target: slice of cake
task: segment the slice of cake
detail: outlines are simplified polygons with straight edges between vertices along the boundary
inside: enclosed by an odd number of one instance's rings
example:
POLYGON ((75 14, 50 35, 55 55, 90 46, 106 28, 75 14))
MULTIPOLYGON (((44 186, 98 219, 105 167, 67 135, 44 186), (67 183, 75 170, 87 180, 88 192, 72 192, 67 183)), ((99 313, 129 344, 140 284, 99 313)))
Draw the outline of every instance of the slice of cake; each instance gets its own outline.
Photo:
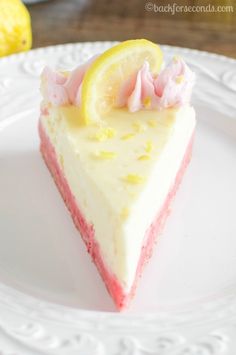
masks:
POLYGON ((98 269, 104 282, 118 309, 126 308, 133 295, 144 265, 151 255, 154 242, 163 229, 165 220, 169 213, 169 207, 188 164, 190 160, 195 126, 195 113, 189 102, 195 76, 181 58, 175 57, 166 67, 162 68, 162 53, 158 46, 146 40, 131 40, 117 45, 70 72, 60 72, 45 68, 42 74, 41 90, 43 98, 39 123, 39 131, 41 142, 40 150, 46 163, 94 262, 98 269))

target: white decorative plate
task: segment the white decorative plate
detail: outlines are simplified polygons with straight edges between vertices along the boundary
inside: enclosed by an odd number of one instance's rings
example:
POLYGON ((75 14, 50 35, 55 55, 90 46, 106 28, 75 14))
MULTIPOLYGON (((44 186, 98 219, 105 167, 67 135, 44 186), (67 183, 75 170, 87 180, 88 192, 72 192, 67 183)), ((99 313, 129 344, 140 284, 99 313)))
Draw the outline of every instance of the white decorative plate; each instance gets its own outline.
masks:
POLYGON ((0 355, 38 355, 43 354, 72 355, 212 355, 236 353, 236 121, 236 61, 222 56, 187 49, 163 46, 167 61, 174 54, 182 55, 197 74, 198 78, 193 97, 194 104, 197 110, 198 122, 193 158, 173 206, 173 210, 151 260, 145 271, 132 306, 128 313, 117 313, 93 264, 88 256, 77 232, 38 151, 37 123, 40 98, 38 76, 45 64, 66 68, 72 68, 92 55, 109 47, 112 43, 94 43, 63 45, 39 49, 24 54, 14 55, 0 60, 0 355))

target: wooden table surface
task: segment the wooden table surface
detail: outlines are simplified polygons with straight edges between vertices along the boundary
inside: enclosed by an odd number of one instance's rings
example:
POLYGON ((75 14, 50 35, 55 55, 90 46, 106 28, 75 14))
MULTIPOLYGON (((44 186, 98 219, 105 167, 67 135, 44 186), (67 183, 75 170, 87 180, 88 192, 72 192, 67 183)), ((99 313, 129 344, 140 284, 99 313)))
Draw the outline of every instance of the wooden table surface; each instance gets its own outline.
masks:
POLYGON ((102 40, 123 40, 131 38, 146 38, 161 44, 166 44, 199 49, 219 53, 236 58, 236 0, 177 0, 173 1, 159 0, 146 1, 140 0, 47 0, 49 1, 28 5, 32 17, 33 37, 33 48, 63 43, 102 40), (231 6, 230 11, 220 12, 198 12, 182 10, 178 7, 179 12, 172 14, 170 8, 174 3, 181 5, 201 6, 211 4, 211 6, 231 6), (169 9, 159 8, 157 12, 151 7, 169 5, 169 9))

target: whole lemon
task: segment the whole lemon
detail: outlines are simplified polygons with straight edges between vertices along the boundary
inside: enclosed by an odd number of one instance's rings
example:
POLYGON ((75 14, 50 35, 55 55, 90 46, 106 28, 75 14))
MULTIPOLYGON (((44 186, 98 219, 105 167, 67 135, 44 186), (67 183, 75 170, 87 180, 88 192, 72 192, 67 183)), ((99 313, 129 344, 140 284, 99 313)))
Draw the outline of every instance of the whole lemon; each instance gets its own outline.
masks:
POLYGON ((25 51, 31 48, 32 42, 32 37, 30 16, 28 11, 24 5, 20 0, 0 0, 0 57, 14 53, 25 51))

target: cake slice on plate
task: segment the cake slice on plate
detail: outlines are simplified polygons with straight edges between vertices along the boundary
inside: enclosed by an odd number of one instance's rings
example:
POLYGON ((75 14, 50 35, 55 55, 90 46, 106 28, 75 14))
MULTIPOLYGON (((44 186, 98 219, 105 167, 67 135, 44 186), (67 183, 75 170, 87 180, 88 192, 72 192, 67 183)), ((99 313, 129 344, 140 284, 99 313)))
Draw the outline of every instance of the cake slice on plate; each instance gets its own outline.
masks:
POLYGON ((162 230, 165 220, 169 213, 169 206, 190 160, 195 126, 195 112, 189 103, 195 76, 181 58, 175 56, 166 67, 162 68, 162 53, 158 45, 146 40, 131 40, 119 44, 97 56, 70 72, 54 71, 48 67, 43 70, 41 81, 42 100, 39 127, 42 155, 51 173, 92 258, 96 265, 118 309, 126 308, 134 294, 137 282, 144 265, 151 255, 154 242, 162 230))

